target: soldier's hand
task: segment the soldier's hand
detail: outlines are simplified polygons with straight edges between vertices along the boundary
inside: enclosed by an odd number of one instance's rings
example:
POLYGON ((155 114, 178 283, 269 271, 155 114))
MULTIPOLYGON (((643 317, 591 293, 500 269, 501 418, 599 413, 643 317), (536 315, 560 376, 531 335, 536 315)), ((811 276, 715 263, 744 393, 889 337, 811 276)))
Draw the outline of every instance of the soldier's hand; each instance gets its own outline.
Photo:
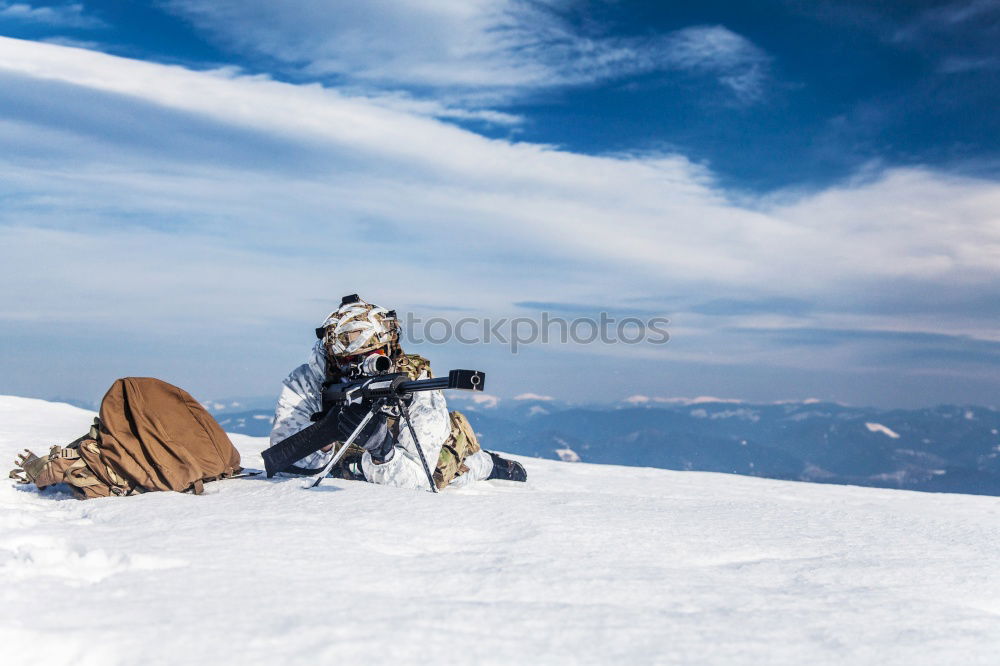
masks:
MULTIPOLYGON (((353 443, 369 451, 377 464, 391 459, 394 445, 394 441, 387 428, 387 415, 381 410, 377 410, 365 426, 358 434, 353 443)), ((342 437, 345 442, 357 428, 371 410, 371 405, 359 404, 350 404, 341 409, 338 425, 342 437)))
MULTIPOLYGON (((340 410, 338 418, 338 430, 341 436, 341 441, 345 441, 361 423, 370 411, 372 407, 372 403, 367 401, 362 401, 364 402, 345 405, 340 410)), ((379 409, 369 421, 364 430, 358 437, 359 441, 366 433, 369 433, 378 426, 379 419, 385 421, 385 416, 379 409)))

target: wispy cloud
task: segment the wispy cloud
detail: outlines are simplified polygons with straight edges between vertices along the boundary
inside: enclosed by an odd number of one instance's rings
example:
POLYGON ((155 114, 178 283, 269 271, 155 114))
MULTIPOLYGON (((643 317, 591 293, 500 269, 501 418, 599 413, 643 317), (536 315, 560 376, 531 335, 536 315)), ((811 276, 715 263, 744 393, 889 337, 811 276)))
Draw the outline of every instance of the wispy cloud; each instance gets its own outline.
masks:
MULTIPOLYGON (((6 152, 8 163, 27 152, 37 161, 48 148, 60 156, 74 141, 114 142, 117 151, 107 156, 95 145, 76 144, 77 158, 101 165, 110 159, 126 159, 120 177, 138 178, 141 173, 154 172, 143 186, 196 187, 200 181, 181 176, 197 164, 236 184, 246 181, 236 173, 281 173, 312 193, 299 201, 337 202, 340 218, 364 225, 364 219, 408 221, 421 230, 457 235, 477 247, 488 248, 498 238, 535 238, 530 246, 543 256, 555 250, 626 263, 667 279, 764 286, 795 274, 793 292, 827 288, 833 280, 931 278, 966 282, 996 277, 998 244, 993 212, 1000 192, 989 182, 947 177, 922 169, 888 171, 884 176, 811 194, 772 197, 753 206, 731 204, 703 169, 676 155, 643 158, 592 157, 530 144, 500 142, 367 100, 312 86, 297 86, 228 72, 195 72, 83 51, 15 40, 0 41, 4 70, 35 81, 35 85, 69 85, 58 96, 77 95, 80 109, 25 111, 22 122, 51 123, 65 133, 67 122, 58 113, 73 113, 76 138, 31 142, 6 152), (151 152, 164 156, 136 172, 129 155, 148 156, 151 152), (229 146, 220 128, 245 134, 229 146), (216 144, 205 144, 196 139, 201 126, 216 144), (118 118, 106 120, 108 108, 117 108, 118 118), (149 123, 163 123, 163 129, 148 133, 149 123), (88 127, 99 136, 78 133, 88 127)), ((3 87, 23 108, 31 99, 33 86, 3 87)), ((97 177, 93 167, 42 189, 97 177)), ((6 132, 12 143, 25 135, 23 129, 6 132)), ((32 169, 10 175, 17 180, 31 176, 32 169)), ((34 99, 49 99, 42 89, 34 99)))
POLYGON ((383 89, 448 91, 468 104, 492 104, 539 88, 588 85, 651 72, 682 71, 713 78, 741 103, 753 103, 763 95, 770 58, 747 39, 720 25, 696 26, 665 34, 648 36, 609 35, 588 23, 571 21, 572 7, 560 1, 470 0, 451 2, 371 0, 363 3, 333 3, 323 0, 292 0, 278 4, 245 3, 240 0, 223 0, 207 3, 190 0, 170 0, 165 4, 233 49, 272 58, 310 77, 333 77, 383 89))
POLYGON ((930 33, 951 31, 973 24, 974 29, 989 28, 989 18, 995 18, 1000 10, 995 0, 960 0, 927 9, 921 12, 912 20, 896 32, 895 39, 902 41, 917 39, 930 33))
POLYGON ((1000 63, 998 48, 1000 41, 1000 4, 993 0, 959 0, 951 3, 925 9, 893 32, 892 41, 905 46, 919 50, 940 58, 938 71, 947 74, 996 69, 1000 63))
POLYGON ((677 293, 693 308, 673 321, 668 349, 587 349, 645 363, 645 359, 807 365, 820 361, 849 367, 851 356, 775 348, 745 334, 723 345, 705 341, 725 309, 747 326, 808 327, 922 331, 970 340, 995 336, 995 310, 950 311, 946 303, 958 292, 988 301, 1000 276, 1000 185, 992 181, 950 176, 929 169, 898 169, 820 190, 734 201, 707 170, 678 155, 591 156, 534 144, 492 140, 390 103, 311 85, 295 85, 228 71, 198 72, 48 44, 0 38, 0 278, 8 286, 0 313, 0 326, 38 326, 40 331, 62 331, 82 320, 112 336, 124 328, 176 337, 183 330, 210 347, 235 330, 246 336, 298 326, 307 332, 324 313, 317 304, 361 288, 370 299, 404 309, 418 303, 466 304, 482 313, 518 313, 513 304, 622 304, 621 296, 662 298, 677 293), (822 304, 847 302, 854 309, 831 311, 822 304), (99 306, 105 324, 87 318, 99 306))
POLYGON ((553 401, 554 399, 552 396, 535 394, 536 393, 523 393, 518 395, 514 396, 513 400, 524 401, 528 400, 539 401, 553 401))
POLYGON ((1000 340, 987 339, 966 335, 952 335, 919 331, 872 329, 813 328, 802 327, 763 328, 741 328, 734 331, 742 335, 758 337, 781 348, 792 346, 818 348, 823 348, 834 354, 834 348, 854 347, 860 350, 867 365, 874 367, 890 365, 921 365, 925 367, 944 361, 950 362, 953 370, 957 363, 971 364, 978 370, 993 372, 992 368, 1000 363, 1000 340))
POLYGON ((706 73, 716 76, 719 82, 730 89, 742 102, 755 102, 763 96, 767 77, 767 70, 770 59, 765 52, 748 40, 722 26, 698 26, 680 30, 663 37, 659 48, 653 48, 664 53, 661 68, 675 67, 679 69, 706 73))
POLYGON ((803 316, 815 309, 815 305, 801 299, 778 297, 748 300, 731 298, 717 299, 704 303, 695 304, 688 309, 692 312, 708 315, 741 316, 749 314, 774 313, 792 316, 803 316))
POLYGON ((948 56, 943 59, 939 66, 939 71, 946 74, 959 73, 980 70, 991 70, 1000 69, 1000 57, 976 57, 948 56))
POLYGON ((106 27, 104 21, 85 13, 84 5, 80 3, 46 6, 35 6, 25 3, 14 3, 4 0, 0 0, 0 21, 6 20, 47 25, 52 27, 88 29, 106 27))
POLYGON ((360 88, 353 90, 347 86, 341 91, 358 99, 367 99, 379 107, 396 109, 405 113, 443 119, 450 119, 464 121, 473 121, 489 125, 514 127, 522 124, 525 120, 521 116, 487 108, 468 108, 468 100, 456 100, 450 103, 447 98, 439 99, 423 99, 403 91, 378 91, 367 88, 360 88))
POLYGON ((83 40, 61 36, 42 38, 41 42, 57 45, 92 50, 100 50, 102 44, 98 42, 87 40, 83 40))

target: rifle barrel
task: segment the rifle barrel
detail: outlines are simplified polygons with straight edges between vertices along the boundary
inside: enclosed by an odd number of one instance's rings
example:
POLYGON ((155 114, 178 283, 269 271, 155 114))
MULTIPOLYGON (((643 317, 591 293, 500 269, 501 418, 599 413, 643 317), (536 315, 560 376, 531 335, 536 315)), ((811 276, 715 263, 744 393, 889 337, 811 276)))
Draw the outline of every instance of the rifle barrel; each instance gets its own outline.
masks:
POLYGON ((442 390, 450 388, 449 381, 449 377, 438 377, 429 379, 405 381, 401 383, 398 388, 398 392, 403 393, 409 393, 417 391, 442 390))
POLYGON ((447 376, 407 381, 402 373, 388 374, 349 384, 331 384, 324 391, 324 413, 330 404, 341 404, 351 398, 351 392, 360 387, 362 397, 372 399, 382 397, 399 396, 417 392, 450 389, 459 389, 477 391, 483 391, 485 382, 485 374, 479 371, 469 370, 451 370, 447 376))

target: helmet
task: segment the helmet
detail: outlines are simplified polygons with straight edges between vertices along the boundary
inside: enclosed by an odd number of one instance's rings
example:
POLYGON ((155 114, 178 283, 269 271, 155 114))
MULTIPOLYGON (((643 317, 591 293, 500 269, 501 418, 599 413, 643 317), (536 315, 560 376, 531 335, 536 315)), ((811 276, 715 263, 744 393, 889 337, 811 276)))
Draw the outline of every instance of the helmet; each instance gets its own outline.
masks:
POLYGON ((381 349, 392 352, 399 339, 399 328, 395 312, 365 302, 355 294, 343 297, 340 307, 329 315, 316 331, 317 336, 322 340, 329 359, 343 359, 381 349))

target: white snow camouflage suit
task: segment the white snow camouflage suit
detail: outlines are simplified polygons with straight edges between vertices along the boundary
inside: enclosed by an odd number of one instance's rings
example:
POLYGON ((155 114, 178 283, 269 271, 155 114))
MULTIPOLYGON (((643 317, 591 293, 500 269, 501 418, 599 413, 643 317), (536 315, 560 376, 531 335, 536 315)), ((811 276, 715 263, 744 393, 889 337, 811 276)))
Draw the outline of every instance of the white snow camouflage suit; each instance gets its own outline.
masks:
MULTIPOLYGON (((270 441, 272 446, 312 424, 311 416, 322 410, 322 386, 326 376, 326 357, 322 341, 316 341, 309 361, 293 370, 285 380, 277 403, 270 441)), ((428 481, 408 428, 401 427, 395 447, 395 455, 384 464, 376 465, 367 451, 362 455, 361 466, 366 480, 383 485, 428 490, 428 481)), ((442 391, 416 392, 408 411, 428 464, 433 471, 444 445, 450 437, 452 428, 446 401, 442 391)), ((493 468, 492 458, 484 451, 478 451, 466 457, 462 462, 467 471, 449 481, 451 486, 462 486, 474 481, 488 478, 493 468)), ((303 458, 295 463, 296 467, 311 469, 322 468, 335 454, 335 449, 328 452, 320 450, 303 458)), ((419 378, 428 377, 425 371, 419 378)))

